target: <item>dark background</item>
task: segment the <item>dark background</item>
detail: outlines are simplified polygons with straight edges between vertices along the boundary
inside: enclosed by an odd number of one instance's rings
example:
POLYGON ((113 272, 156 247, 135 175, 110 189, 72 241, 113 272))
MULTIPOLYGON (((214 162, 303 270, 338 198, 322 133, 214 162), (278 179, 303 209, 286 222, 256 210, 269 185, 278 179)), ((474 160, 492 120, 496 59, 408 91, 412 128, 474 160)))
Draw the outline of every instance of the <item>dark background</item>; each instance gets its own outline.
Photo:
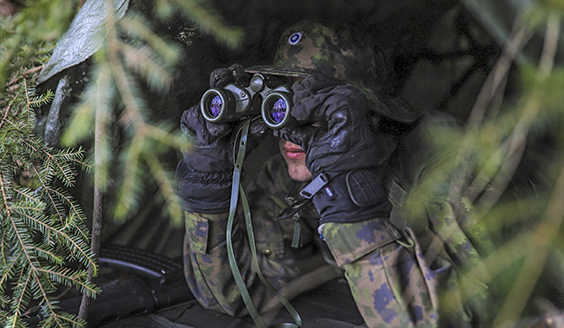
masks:
MULTIPOLYGON (((210 2, 217 13, 227 25, 242 29, 246 33, 241 46, 235 49, 217 42, 214 37, 200 31, 187 18, 177 15, 165 21, 156 18, 152 0, 130 0, 128 11, 140 12, 147 17, 156 32, 179 45, 182 50, 182 56, 174 70, 174 83, 166 93, 156 93, 147 88, 146 94, 154 121, 165 121, 177 127, 182 112, 197 103, 208 86, 209 75, 214 69, 238 63, 245 67, 272 62, 280 34, 285 28, 304 19, 313 20, 332 25, 346 24, 356 32, 366 35, 371 43, 385 51, 396 74, 395 78, 389 81, 390 88, 417 110, 446 112, 462 123, 466 120, 486 76, 493 66, 500 52, 499 32, 506 30, 507 22, 501 21, 493 28, 483 22, 482 15, 471 10, 470 1, 434 0, 364 0, 348 1, 328 0, 288 1, 254 0, 235 1, 215 0, 210 2)), ((116 222, 110 217, 104 218, 103 241, 142 249, 173 257, 181 256, 183 227, 173 225, 170 220, 162 215, 162 202, 155 202, 156 187, 148 182, 141 208, 123 222, 116 222)), ((276 141, 269 137, 246 161, 247 178, 251 179, 259 169, 263 160, 278 149, 276 141)), ((85 182, 77 186, 77 194, 88 216, 92 198, 90 189, 85 182)), ((72 67, 73 79, 82 82, 87 80, 89 64, 87 60, 72 67)), ((40 85, 38 89, 55 88, 62 73, 58 73, 40 85)), ((169 169, 173 170, 181 154, 172 151, 168 156, 169 169)), ((68 117, 73 98, 61 110, 62 123, 68 117)), ((513 7, 505 7, 504 17, 510 17, 513 7)), ((483 7, 487 16, 500 11, 483 7)), ((73 93, 76 97, 82 89, 76 88, 73 93)), ((49 113, 48 109, 43 112, 43 118, 49 113)), ((112 199, 111 190, 106 197, 112 199)))

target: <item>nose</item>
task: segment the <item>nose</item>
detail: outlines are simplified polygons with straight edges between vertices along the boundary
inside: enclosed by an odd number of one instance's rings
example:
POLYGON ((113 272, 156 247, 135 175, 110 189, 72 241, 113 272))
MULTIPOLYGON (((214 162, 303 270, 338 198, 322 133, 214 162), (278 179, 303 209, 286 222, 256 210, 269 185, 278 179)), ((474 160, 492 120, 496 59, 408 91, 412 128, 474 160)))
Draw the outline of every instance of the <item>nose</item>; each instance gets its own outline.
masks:
POLYGON ((285 146, 289 146, 294 145, 292 142, 285 140, 283 140, 283 145, 285 146))
POLYGON ((286 140, 284 140, 283 145, 286 148, 295 149, 300 148, 301 150, 301 146, 299 145, 286 140))

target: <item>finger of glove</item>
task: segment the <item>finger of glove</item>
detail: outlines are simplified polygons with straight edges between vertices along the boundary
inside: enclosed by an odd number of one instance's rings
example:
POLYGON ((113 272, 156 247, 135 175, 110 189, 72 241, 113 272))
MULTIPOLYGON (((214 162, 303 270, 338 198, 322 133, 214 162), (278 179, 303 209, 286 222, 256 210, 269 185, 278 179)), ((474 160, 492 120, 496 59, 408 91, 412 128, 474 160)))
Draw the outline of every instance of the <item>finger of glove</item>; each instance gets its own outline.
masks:
POLYGON ((228 135, 231 131, 231 127, 226 124, 214 124, 206 121, 201 113, 199 105, 196 105, 185 111, 184 112, 181 119, 181 127, 184 132, 189 134, 193 138, 195 138, 198 143, 202 145, 208 145, 221 138, 228 135))
POLYGON ((313 75, 293 85, 293 90, 294 94, 293 99, 294 106, 291 113, 298 121, 302 121, 319 122, 324 121, 324 116, 325 108, 323 108, 327 101, 333 94, 333 90, 344 82, 328 78, 321 75, 313 75))
MULTIPOLYGON (((335 150, 339 151, 348 145, 347 140, 352 140, 356 134, 352 132, 359 129, 364 131, 368 124, 368 103, 362 93, 352 86, 346 85, 333 86, 329 91, 320 92, 304 100, 294 107, 293 112, 297 110, 298 114, 307 115, 307 120, 313 121, 319 126, 327 130, 325 137, 320 136, 317 141, 331 143, 331 147, 335 150)), ((361 137, 365 136, 361 133, 357 133, 361 137)))
MULTIPOLYGON (((316 142, 331 143, 331 147, 339 146, 339 149, 345 146, 345 141, 349 139, 349 135, 348 130, 352 129, 355 121, 359 121, 358 113, 361 109, 355 111, 351 107, 355 105, 351 98, 346 95, 338 92, 341 86, 334 87, 329 91, 321 91, 317 93, 311 93, 306 97, 299 96, 297 105, 296 103, 291 112, 294 117, 300 121, 304 121, 315 122, 318 126, 322 127, 326 130, 323 136, 318 136, 316 142)), ((306 89, 299 92, 308 93, 306 89)))
POLYGON ((249 73, 246 72, 244 67, 241 65, 236 63, 227 68, 231 73, 233 77, 235 82, 241 85, 248 85, 251 77, 249 73))
POLYGON ((310 140, 309 149, 307 153, 307 164, 311 171, 317 171, 322 169, 326 172, 333 171, 343 171, 349 168, 357 167, 371 167, 375 161, 370 157, 376 154, 374 135, 368 124, 368 105, 365 97, 356 88, 346 85, 339 85, 324 93, 322 91, 308 101, 318 102, 315 108, 310 108, 309 119, 314 120, 323 127, 314 139, 310 140))
POLYGON ((310 126, 293 126, 295 127, 284 128, 273 131, 273 135, 278 138, 280 138, 301 146, 304 150, 308 150, 311 143, 315 140, 317 135, 320 133, 320 129, 316 127, 310 126))
POLYGON ((307 153, 307 164, 310 169, 315 172, 322 168, 326 171, 333 171, 338 168, 334 167, 336 163, 349 155, 352 148, 354 148, 355 136, 355 132, 350 124, 350 118, 345 110, 341 110, 334 113, 329 123, 330 129, 323 133, 319 133, 315 139, 311 140, 308 146, 309 150, 307 153))
POLYGON ((331 115, 328 119, 328 127, 327 132, 317 138, 316 142, 316 146, 327 145, 327 152, 339 152, 346 151, 355 134, 354 127, 351 121, 350 111, 346 110, 347 107, 342 107, 338 110, 332 111, 331 115))
POLYGON ((250 125, 249 131, 249 135, 253 138, 259 140, 263 140, 266 136, 268 131, 270 131, 269 127, 261 117, 258 118, 253 120, 250 125))
POLYGON ((267 136, 270 130, 262 118, 257 118, 252 121, 249 129, 246 149, 248 154, 254 149, 258 147, 261 141, 263 141, 267 136))
POLYGON ((210 75, 209 84, 211 89, 212 88, 222 88, 226 86, 227 84, 235 82, 235 79, 233 75, 233 72, 226 68, 221 68, 214 70, 210 75))
POLYGON ((356 145, 368 143, 375 138, 371 127, 367 100, 361 92, 355 88, 347 85, 342 85, 333 89, 319 110, 316 111, 317 117, 321 124, 327 126, 327 132, 316 140, 317 146, 326 145, 325 147, 331 152, 336 153, 344 152, 356 145))
POLYGON ((352 124, 346 112, 342 111, 335 112, 330 123, 332 128, 325 133, 317 135, 315 139, 309 144, 309 151, 306 152, 306 165, 313 172, 337 173, 357 169, 376 167, 379 163, 381 156, 379 146, 373 133, 363 122, 356 122, 357 124, 352 124))

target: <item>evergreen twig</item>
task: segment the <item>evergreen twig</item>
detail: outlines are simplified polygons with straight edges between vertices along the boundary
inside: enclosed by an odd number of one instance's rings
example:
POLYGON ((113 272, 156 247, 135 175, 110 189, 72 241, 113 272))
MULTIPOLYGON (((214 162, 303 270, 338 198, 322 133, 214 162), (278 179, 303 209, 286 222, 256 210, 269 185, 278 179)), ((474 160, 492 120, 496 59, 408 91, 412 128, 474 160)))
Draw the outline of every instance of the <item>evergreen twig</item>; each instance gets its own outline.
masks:
MULTIPOLYGON (((2 91, 0 133, 0 249, 2 257, 0 263, 0 320, 10 327, 23 327, 25 316, 33 314, 43 318, 43 324, 48 327, 83 326, 85 322, 70 314, 62 312, 55 304, 61 286, 69 286, 93 297, 97 292, 96 286, 87 281, 85 270, 71 268, 72 263, 96 267, 89 245, 90 235, 85 225, 85 216, 79 205, 61 186, 74 186, 77 168, 90 167, 83 159, 85 152, 81 149, 56 149, 44 147, 42 140, 34 135, 35 119, 34 109, 48 103, 53 96, 50 91, 40 96, 32 96, 28 86, 28 78, 35 76, 39 70, 34 67, 29 69, 22 66, 14 68, 9 88, 2 91)), ((28 46, 29 51, 42 52, 40 45, 28 46)))

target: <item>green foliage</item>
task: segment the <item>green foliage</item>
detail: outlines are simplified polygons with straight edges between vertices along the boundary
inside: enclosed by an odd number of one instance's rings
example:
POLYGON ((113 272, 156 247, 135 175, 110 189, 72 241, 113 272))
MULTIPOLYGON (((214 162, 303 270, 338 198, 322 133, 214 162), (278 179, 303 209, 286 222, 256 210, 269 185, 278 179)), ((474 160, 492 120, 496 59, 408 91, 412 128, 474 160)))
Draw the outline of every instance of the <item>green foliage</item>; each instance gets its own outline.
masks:
MULTIPOLYGON (((44 147, 42 140, 34 136, 35 118, 35 109, 50 102, 53 96, 52 91, 36 97, 28 86, 45 60, 45 55, 52 47, 37 43, 26 42, 13 52, 24 55, 11 63, 11 78, 6 89, 0 93, 0 275, 0 321, 7 327, 24 327, 23 318, 34 311, 30 308, 37 305, 47 327, 66 327, 85 324, 72 315, 63 313, 56 307, 57 287, 62 286, 72 287, 91 296, 96 294, 97 288, 87 280, 86 270, 72 269, 69 265, 96 268, 95 260, 89 245, 90 238, 82 209, 63 187, 74 186, 77 168, 90 170, 91 166, 83 160, 84 154, 82 149, 53 149, 44 147)), ((6 49, 1 49, 0 54, 5 54, 6 49)))
MULTIPOLYGON (((74 145, 90 137, 92 130, 87 127, 95 126, 95 135, 100 136, 95 143, 95 183, 103 190, 107 189, 113 167, 119 167, 121 171, 118 175, 120 179, 114 215, 117 219, 124 218, 138 207, 140 197, 146 186, 148 179, 154 179, 158 186, 166 206, 164 208, 177 224, 183 221, 183 212, 175 192, 173 174, 163 160, 164 154, 172 148, 179 150, 187 146, 187 142, 177 128, 160 122, 153 122, 147 99, 147 88, 155 92, 165 92, 172 83, 174 66, 180 55, 180 50, 176 45, 153 32, 150 21, 145 17, 132 10, 116 22, 111 10, 107 12, 109 23, 105 27, 105 38, 99 51, 95 54, 91 80, 79 104, 74 109, 68 126, 60 141, 67 146, 74 145), (117 124, 124 133, 125 147, 116 158, 114 141, 110 137, 117 124)), ((205 31, 213 33, 230 46, 237 46, 241 38, 241 32, 227 28, 213 11, 209 10, 206 2, 183 0, 185 1, 156 1, 154 9, 148 11, 161 13, 162 17, 168 17, 173 12, 179 12, 193 19, 197 17, 196 23, 205 31)))
MULTIPOLYGON (((35 120, 34 109, 49 103, 53 95, 50 91, 40 96, 32 96, 31 80, 47 61, 54 45, 45 41, 56 41, 67 29, 82 0, 40 0, 29 2, 16 16, 0 20, 0 84, 7 86, 2 92, 0 134, 1 145, 0 174, 1 217, 0 322, 9 327, 25 326, 22 319, 32 305, 38 306, 46 327, 62 327, 85 324, 75 317, 58 311, 54 294, 58 285, 71 286, 89 296, 94 296, 97 290, 89 281, 86 271, 71 269, 71 265, 96 269, 94 257, 89 248, 90 235, 84 224, 84 213, 64 188, 74 186, 77 166, 88 170, 92 167, 83 160, 83 149, 47 149, 33 134, 35 120)), ((108 187, 110 172, 116 161, 113 136, 117 124, 124 133, 126 146, 119 156, 122 180, 116 210, 117 217, 123 217, 135 209, 148 177, 152 176, 159 186, 169 214, 180 222, 183 214, 174 190, 173 176, 160 157, 171 147, 179 149, 187 146, 186 140, 169 125, 152 122, 145 93, 147 88, 162 93, 172 84, 172 71, 181 51, 175 45, 156 35, 147 19, 133 11, 118 21, 114 18, 113 0, 105 0, 107 11, 106 37, 94 59, 91 83, 87 87, 80 102, 73 111, 69 126, 61 141, 63 145, 74 145, 95 135, 94 156, 95 184, 103 189, 108 187)), ((232 48, 240 44, 242 31, 225 26, 206 1, 188 0, 155 1, 157 11, 164 17, 178 11, 189 17, 206 32, 212 33, 232 48)))
POLYGON ((243 31, 239 28, 226 26, 220 16, 216 11, 211 1, 201 0, 155 0, 156 12, 162 17, 170 17, 172 14, 180 12, 190 20, 196 24, 202 32, 211 34, 220 42, 232 48, 240 47, 243 36, 243 31))
MULTIPOLYGON (((182 222, 183 212, 175 192, 173 177, 163 162, 163 154, 171 147, 178 149, 185 147, 186 141, 173 127, 151 121, 151 112, 148 107, 148 100, 145 95, 145 87, 160 92, 165 92, 172 82, 172 72, 180 50, 173 44, 160 37, 153 32, 147 19, 141 15, 132 11, 114 24, 106 24, 107 34, 100 50, 94 57, 95 61, 92 71, 92 83, 88 85, 80 103, 74 109, 68 127, 61 139, 63 145, 73 145, 91 136, 92 125, 97 136, 95 143, 95 182, 103 191, 108 187, 112 168, 119 162, 121 182, 116 203, 115 214, 116 219, 124 218, 138 207, 138 200, 144 189, 148 178, 152 176, 159 186, 169 214, 178 222, 182 222), (116 124, 124 131, 125 141, 125 150, 116 158, 113 141, 110 137, 116 124)), ((109 13, 110 21, 115 18, 109 13)))
MULTIPOLYGON (((72 0, 39 0, 26 2, 26 7, 13 17, 9 19, 3 19, 0 22, 0 39, 2 43, 3 50, 3 54, 0 60, 0 85, 4 85, 7 79, 10 75, 10 66, 13 60, 22 60, 16 57, 23 54, 15 54, 19 50, 25 48, 27 44, 36 42, 51 41, 58 39, 65 31, 68 27, 74 15, 77 2, 72 0)), ((31 56, 32 53, 24 51, 23 56, 31 56)))
MULTIPOLYGON (((438 150, 439 158, 412 193, 407 205, 415 220, 423 216, 428 204, 438 197, 445 197, 452 201, 463 199, 462 205, 472 209, 464 220, 474 220, 482 235, 495 236, 496 246, 490 253, 483 253, 483 259, 474 266, 464 267, 462 281, 480 281, 488 284, 499 297, 489 310, 494 312, 492 327, 513 327, 535 307, 532 300, 540 296, 544 306, 539 312, 549 315, 561 304, 551 304, 546 294, 535 294, 546 282, 544 276, 562 277, 564 206, 564 120, 563 103, 564 71, 560 63, 556 62, 556 50, 562 51, 560 15, 541 6, 529 9, 517 26, 522 33, 514 33, 507 42, 506 49, 521 49, 535 32, 541 32, 545 39, 540 58, 536 62, 518 52, 505 51, 484 87, 467 125, 462 128, 434 128, 430 134, 438 150), (496 98, 503 94, 508 77, 508 62, 514 64, 518 73, 519 91, 503 101, 501 107, 496 98)), ((561 295, 563 291, 560 287, 550 292, 561 295)), ((464 297, 471 298, 475 290, 471 290, 464 297)), ((473 240, 474 246, 479 247, 479 240, 473 240)))

